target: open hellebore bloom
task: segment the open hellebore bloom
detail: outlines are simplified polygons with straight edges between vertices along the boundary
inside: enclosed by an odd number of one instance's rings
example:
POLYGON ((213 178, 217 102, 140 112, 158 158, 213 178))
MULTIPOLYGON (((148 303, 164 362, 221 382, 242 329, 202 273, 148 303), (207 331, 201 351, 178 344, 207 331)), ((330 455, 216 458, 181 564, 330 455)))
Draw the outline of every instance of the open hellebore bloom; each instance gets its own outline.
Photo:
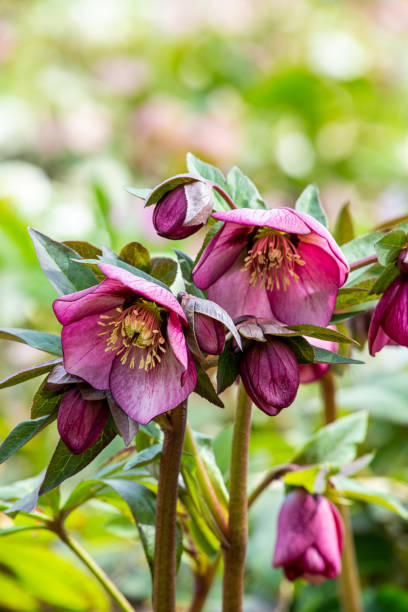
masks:
POLYGON ((196 383, 196 374, 193 360, 186 344, 182 326, 188 324, 185 314, 175 297, 166 289, 114 265, 101 263, 99 267, 107 278, 98 285, 57 299, 53 306, 57 318, 63 326, 62 341, 65 369, 70 373, 82 378, 96 389, 111 391, 114 399, 126 414, 137 422, 145 424, 158 415, 174 408, 192 392, 196 383))
POLYGON ((212 217, 226 222, 208 244, 193 272, 194 283, 200 288, 207 290, 208 297, 225 308, 233 318, 243 314, 276 319, 288 324, 308 323, 326 326, 332 315, 339 287, 343 286, 348 274, 349 268, 337 244, 326 228, 309 215, 287 208, 260 210, 242 208, 235 210, 214 213, 212 217))
MULTIPOLYGON (((303 384, 315 382, 321 379, 330 367, 330 364, 318 363, 314 363, 310 364, 303 364, 299 365, 300 381, 303 384)), ((334 352, 338 352, 338 342, 330 341, 305 336, 305 338, 311 345, 334 352)), ((335 329, 335 326, 329 326, 330 329, 335 329)))
POLYGON ((341 517, 335 506, 323 496, 310 494, 302 488, 295 488, 287 496, 280 510, 278 521, 277 539, 273 561, 273 567, 283 567, 286 576, 290 581, 300 577, 314 584, 318 584, 329 578, 334 578, 341 572, 341 560, 343 536, 343 526, 341 517))
MULTIPOLYGON (((164 195, 156 202, 153 214, 153 222, 156 232, 161 236, 170 239, 176 240, 185 238, 196 232, 207 223, 208 219, 211 214, 213 206, 213 197, 211 185, 204 181, 190 178, 188 182, 180 184, 173 189, 164 193, 164 195)), ((146 202, 147 206, 157 190, 161 190, 174 179, 170 179, 153 190, 146 202)))
POLYGON ((130 443, 137 431, 137 424, 126 416, 115 403, 110 393, 93 388, 81 378, 67 373, 62 365, 58 363, 48 376, 43 390, 60 393, 64 392, 58 411, 57 425, 59 434, 66 445, 74 454, 80 454, 92 446, 99 438, 106 424, 110 412, 126 444, 130 443))
POLYGON ((390 285, 386 290, 377 305, 370 323, 368 334, 368 341, 370 354, 374 356, 379 351, 387 344, 395 344, 408 347, 408 249, 404 249, 400 254, 398 262, 398 266, 401 273, 390 285))

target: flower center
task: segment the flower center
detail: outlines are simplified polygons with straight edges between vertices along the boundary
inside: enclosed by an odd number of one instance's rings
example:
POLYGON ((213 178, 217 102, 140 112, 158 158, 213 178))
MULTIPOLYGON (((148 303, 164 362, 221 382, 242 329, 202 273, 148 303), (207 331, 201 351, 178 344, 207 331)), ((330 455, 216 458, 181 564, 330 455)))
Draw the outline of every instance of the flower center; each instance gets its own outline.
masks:
POLYGON ((254 286, 260 281, 261 286, 270 290, 283 288, 284 291, 289 285, 292 279, 298 281, 299 277, 295 270, 296 265, 305 265, 305 261, 301 259, 293 240, 288 234, 267 228, 262 228, 255 234, 255 241, 246 258, 244 268, 250 272, 250 284, 254 286))
POLYGON ((116 313, 109 315, 101 315, 98 325, 108 328, 97 335, 107 335, 105 351, 116 351, 117 355, 121 355, 120 361, 124 365, 128 362, 131 369, 135 368, 135 360, 139 348, 143 350, 138 367, 147 371, 154 368, 161 360, 160 352, 165 353, 165 339, 161 331, 162 313, 164 309, 149 301, 140 299, 126 308, 126 303, 121 307, 116 308, 116 313))

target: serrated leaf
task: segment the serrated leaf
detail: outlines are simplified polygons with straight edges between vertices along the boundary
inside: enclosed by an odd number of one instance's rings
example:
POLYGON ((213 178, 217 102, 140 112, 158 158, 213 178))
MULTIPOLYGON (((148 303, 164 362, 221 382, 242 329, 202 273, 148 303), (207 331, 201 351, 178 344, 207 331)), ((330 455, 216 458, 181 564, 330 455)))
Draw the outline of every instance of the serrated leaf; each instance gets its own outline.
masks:
POLYGON ((35 420, 30 420, 21 422, 14 428, 0 445, 0 464, 2 463, 28 442, 30 440, 38 433, 56 419, 56 413, 43 416, 35 420))
POLYGON ((390 263, 395 262, 400 252, 407 243, 407 237, 405 232, 400 229, 395 229, 384 236, 375 242, 374 247, 380 264, 386 266, 390 263))
POLYGON ((59 295, 63 295, 73 293, 90 287, 97 284, 98 280, 90 268, 79 264, 75 260, 81 257, 78 253, 61 243, 53 240, 45 235, 29 227, 29 234, 33 241, 37 256, 44 272, 52 285, 59 295))
POLYGON ((149 273, 150 269, 150 255, 148 250, 141 244, 137 242, 131 242, 122 248, 119 254, 120 259, 136 268, 145 272, 149 273))
POLYGON ((369 294, 371 300, 376 295, 381 295, 391 284, 400 274, 395 262, 391 262, 391 263, 387 265, 382 273, 372 287, 369 294))
POLYGON ((55 365, 61 362, 60 358, 37 364, 13 374, 6 378, 0 381, 0 389, 16 385, 41 375, 52 370, 55 365))
POLYGON ((337 475, 332 478, 335 488, 340 491, 342 495, 348 499, 369 503, 373 503, 381 506, 397 514, 407 521, 408 519, 408 510, 395 495, 374 490, 368 487, 356 480, 337 475))
POLYGON ((309 214, 327 228, 328 224, 326 214, 319 200, 319 191, 316 185, 312 184, 305 188, 299 197, 296 203, 295 208, 297 211, 309 214))
POLYGON ((177 262, 170 258, 166 257, 153 257, 150 262, 150 275, 155 278, 163 282, 170 287, 176 279, 178 267, 177 266, 177 262))
POLYGON ((220 394, 227 388, 234 383, 239 373, 239 367, 240 355, 235 353, 231 349, 231 341, 227 341, 224 350, 219 356, 217 374, 217 393, 220 394))
POLYGON ((60 337, 50 333, 33 330, 18 328, 0 328, 0 338, 2 339, 15 341, 23 343, 40 350, 57 355, 62 356, 62 349, 60 337))
POLYGON ((359 343, 354 340, 335 330, 314 325, 308 324, 301 324, 299 325, 292 325, 286 326, 291 330, 297 331, 301 334, 307 336, 324 340, 336 342, 341 343, 347 343, 359 345, 359 343))
POLYGON ((235 166, 229 172, 227 176, 227 183, 229 187, 229 192, 236 205, 239 207, 258 209, 267 209, 266 205, 258 190, 254 184, 239 168, 235 166))
POLYGON ((127 462, 123 468, 125 471, 133 468, 137 466, 141 466, 151 462, 158 458, 161 454, 162 450, 162 444, 158 443, 148 447, 132 456, 127 462))
POLYGON ((217 184, 223 189, 229 193, 229 188, 224 176, 220 170, 214 166, 208 163, 201 160, 195 156, 191 153, 187 153, 186 159, 189 172, 195 176, 206 179, 217 184))
POLYGON ((313 348, 315 356, 315 363, 341 364, 363 364, 363 361, 351 359, 328 350, 314 346, 313 348))
POLYGON ((350 210, 350 202, 346 202, 342 207, 338 215, 333 233, 333 236, 338 244, 341 245, 350 241, 354 239, 355 235, 354 226, 350 210))
POLYGON ((194 390, 197 394, 206 399, 211 403, 221 408, 224 408, 224 404, 218 396, 208 375, 198 364, 196 364, 197 376, 197 381, 196 386, 194 390))
POLYGON ((176 254, 179 264, 181 272, 184 282, 186 291, 191 294, 197 297, 205 299, 206 297, 205 293, 201 290, 196 287, 193 281, 192 276, 192 272, 194 265, 193 261, 188 255, 181 251, 177 249, 173 249, 176 254))
POLYGON ((366 435, 368 420, 368 416, 366 411, 360 411, 342 418, 322 428, 312 436, 312 437, 299 453, 294 457, 292 462, 302 465, 318 464, 327 462, 336 465, 340 465, 354 460, 356 453, 357 445, 363 442, 366 435))

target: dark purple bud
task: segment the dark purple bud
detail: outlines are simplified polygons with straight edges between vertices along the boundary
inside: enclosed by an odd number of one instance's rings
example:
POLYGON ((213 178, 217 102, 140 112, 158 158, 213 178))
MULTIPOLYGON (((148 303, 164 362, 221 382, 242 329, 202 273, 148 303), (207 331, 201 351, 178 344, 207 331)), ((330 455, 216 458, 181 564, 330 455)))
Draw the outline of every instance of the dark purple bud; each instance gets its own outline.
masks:
POLYGON ((171 191, 167 193, 159 200, 155 206, 153 216, 153 223, 157 233, 166 238, 175 240, 187 237, 199 230, 202 226, 206 224, 208 219, 211 214, 213 206, 213 196, 211 186, 205 182, 196 180, 194 181, 180 185, 171 191))
POLYGON ((256 405, 268 415, 277 415, 281 409, 287 407, 294 401, 299 385, 299 367, 295 355, 288 345, 281 341, 274 338, 268 338, 267 342, 254 342, 246 349, 240 362, 240 372, 246 391, 256 405))
POLYGON ((375 308, 370 324, 368 335, 368 341, 370 354, 374 356, 379 351, 386 345, 393 344, 397 344, 403 346, 408 346, 408 277, 404 274, 396 278, 386 290, 375 308))
POLYGON ((405 249, 400 252, 398 259, 398 263, 397 264, 399 269, 402 274, 408 274, 408 249, 405 249))
POLYGON ((107 420, 109 412, 106 399, 88 400, 84 398, 79 388, 75 387, 67 392, 64 396, 59 407, 58 418, 58 430, 62 439, 71 452, 75 454, 80 454, 86 450, 94 444, 101 434, 107 420))
POLYGON ((279 514, 276 546, 273 561, 273 567, 283 567, 286 576, 290 581, 300 577, 314 584, 318 584, 329 578, 335 578, 341 572, 341 559, 343 540, 343 525, 341 517, 337 509, 331 502, 321 495, 312 495, 302 488, 295 488, 286 497, 279 514))
POLYGON ((225 344, 225 327, 221 322, 208 316, 196 312, 194 315, 194 330, 198 346, 203 353, 207 353, 211 355, 218 355, 223 351, 225 344))

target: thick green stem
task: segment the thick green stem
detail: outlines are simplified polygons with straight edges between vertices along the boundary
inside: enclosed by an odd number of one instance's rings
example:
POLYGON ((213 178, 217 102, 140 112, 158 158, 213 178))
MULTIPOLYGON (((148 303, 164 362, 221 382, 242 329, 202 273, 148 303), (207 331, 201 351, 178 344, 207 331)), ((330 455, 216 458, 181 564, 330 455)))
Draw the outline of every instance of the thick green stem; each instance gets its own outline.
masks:
POLYGON ((223 612, 242 612, 242 604, 244 589, 244 576, 248 531, 247 515, 248 511, 247 486, 248 456, 251 422, 251 402, 242 384, 239 389, 232 444, 230 474, 230 489, 228 536, 229 546, 224 546, 223 612))
POLYGON ((176 550, 178 483, 186 422, 187 402, 183 403, 169 413, 170 427, 164 429, 164 439, 159 474, 156 513, 155 549, 153 591, 153 612, 175 612, 176 606, 176 550))
MULTIPOLYGON (((342 516, 344 525, 342 569, 339 579, 341 605, 343 612, 362 612, 361 593, 357 563, 353 536, 349 512, 347 506, 339 504, 338 508, 342 516)), ((321 385, 324 408, 324 413, 325 423, 329 424, 336 420, 337 416, 336 393, 335 375, 330 369, 321 380, 321 385)))
POLYGON ((54 531, 59 537, 71 550, 88 568, 114 600, 118 608, 124 612, 135 612, 135 610, 128 601, 111 580, 92 558, 72 536, 61 526, 54 531))

